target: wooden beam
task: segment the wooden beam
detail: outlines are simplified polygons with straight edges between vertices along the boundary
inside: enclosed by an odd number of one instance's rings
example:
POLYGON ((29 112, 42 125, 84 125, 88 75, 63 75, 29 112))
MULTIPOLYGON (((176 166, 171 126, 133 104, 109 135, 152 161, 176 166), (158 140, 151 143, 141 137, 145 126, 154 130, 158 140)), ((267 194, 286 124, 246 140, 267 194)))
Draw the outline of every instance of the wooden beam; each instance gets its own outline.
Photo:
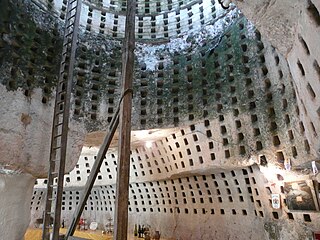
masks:
POLYGON ((128 222, 128 208, 129 186, 130 164, 131 117, 132 107, 132 90, 130 94, 126 94, 132 87, 134 72, 134 59, 135 37, 135 18, 136 0, 127 0, 127 10, 125 32, 125 36, 123 44, 122 63, 122 90, 123 100, 120 109, 120 127, 118 156, 116 193, 115 212, 115 219, 114 240, 127 240, 128 222))
POLYGON ((110 125, 109 131, 104 140, 100 148, 93 166, 81 196, 79 204, 77 206, 76 211, 75 211, 70 225, 65 237, 65 239, 73 239, 69 237, 73 235, 75 231, 81 215, 86 204, 88 198, 90 194, 99 171, 108 149, 110 145, 119 123, 119 110, 117 110, 110 125))

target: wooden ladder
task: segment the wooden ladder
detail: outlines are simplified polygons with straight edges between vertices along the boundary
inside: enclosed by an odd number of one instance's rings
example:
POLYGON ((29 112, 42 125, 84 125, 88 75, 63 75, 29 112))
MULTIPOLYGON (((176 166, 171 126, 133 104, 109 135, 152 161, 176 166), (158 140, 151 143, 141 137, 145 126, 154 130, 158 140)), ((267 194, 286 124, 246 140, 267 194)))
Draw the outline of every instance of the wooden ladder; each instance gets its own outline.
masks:
POLYGON ((45 209, 43 217, 43 231, 42 240, 59 240, 59 233, 61 214, 61 209, 63 189, 63 185, 65 170, 65 163, 66 157, 69 119, 71 94, 73 79, 73 73, 75 61, 75 54, 77 46, 81 4, 81 0, 67 0, 67 10, 65 22, 65 26, 63 40, 62 57, 60 65, 59 77, 57 86, 52 129, 50 155, 48 176, 47 183, 47 191, 45 209))

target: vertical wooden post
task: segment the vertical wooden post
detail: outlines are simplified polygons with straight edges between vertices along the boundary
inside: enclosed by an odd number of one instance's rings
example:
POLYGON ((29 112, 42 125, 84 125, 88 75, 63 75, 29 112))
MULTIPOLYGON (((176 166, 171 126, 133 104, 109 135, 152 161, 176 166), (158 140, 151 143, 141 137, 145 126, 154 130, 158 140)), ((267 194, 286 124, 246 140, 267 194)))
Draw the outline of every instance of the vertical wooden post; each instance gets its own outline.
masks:
POLYGON ((134 59, 135 37, 135 18, 136 0, 127 0, 127 11, 125 31, 125 37, 122 50, 122 92, 123 98, 120 110, 120 129, 117 172, 117 184, 115 208, 115 219, 114 240, 127 240, 128 222, 128 208, 129 186, 130 164, 131 117, 132 107, 132 91, 127 91, 132 89, 132 85, 134 74, 134 59))

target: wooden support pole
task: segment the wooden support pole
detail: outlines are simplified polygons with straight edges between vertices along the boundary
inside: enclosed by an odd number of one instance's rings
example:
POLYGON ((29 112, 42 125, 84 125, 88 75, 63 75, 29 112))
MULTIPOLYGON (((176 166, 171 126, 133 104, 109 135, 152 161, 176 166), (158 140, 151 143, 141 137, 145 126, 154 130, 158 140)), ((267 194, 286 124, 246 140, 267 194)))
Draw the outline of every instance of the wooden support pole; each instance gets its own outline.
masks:
POLYGON ((132 108, 132 91, 127 91, 132 89, 132 85, 134 73, 134 59, 135 37, 135 18, 136 0, 127 0, 127 11, 125 31, 125 36, 123 44, 122 63, 122 90, 123 100, 120 109, 120 121, 119 119, 120 126, 118 158, 117 173, 117 184, 115 208, 115 219, 114 240, 127 240, 128 222, 128 208, 129 186, 130 164, 131 117, 132 108), (130 92, 131 94, 125 94, 130 92))

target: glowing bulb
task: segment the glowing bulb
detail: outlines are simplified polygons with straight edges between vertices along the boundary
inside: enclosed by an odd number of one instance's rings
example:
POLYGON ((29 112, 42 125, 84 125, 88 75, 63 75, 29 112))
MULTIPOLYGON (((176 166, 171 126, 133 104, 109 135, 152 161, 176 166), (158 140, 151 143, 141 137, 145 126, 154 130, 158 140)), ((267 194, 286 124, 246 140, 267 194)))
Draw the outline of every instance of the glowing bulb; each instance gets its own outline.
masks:
POLYGON ((152 146, 152 142, 149 141, 145 143, 145 145, 147 148, 151 148, 152 146))

